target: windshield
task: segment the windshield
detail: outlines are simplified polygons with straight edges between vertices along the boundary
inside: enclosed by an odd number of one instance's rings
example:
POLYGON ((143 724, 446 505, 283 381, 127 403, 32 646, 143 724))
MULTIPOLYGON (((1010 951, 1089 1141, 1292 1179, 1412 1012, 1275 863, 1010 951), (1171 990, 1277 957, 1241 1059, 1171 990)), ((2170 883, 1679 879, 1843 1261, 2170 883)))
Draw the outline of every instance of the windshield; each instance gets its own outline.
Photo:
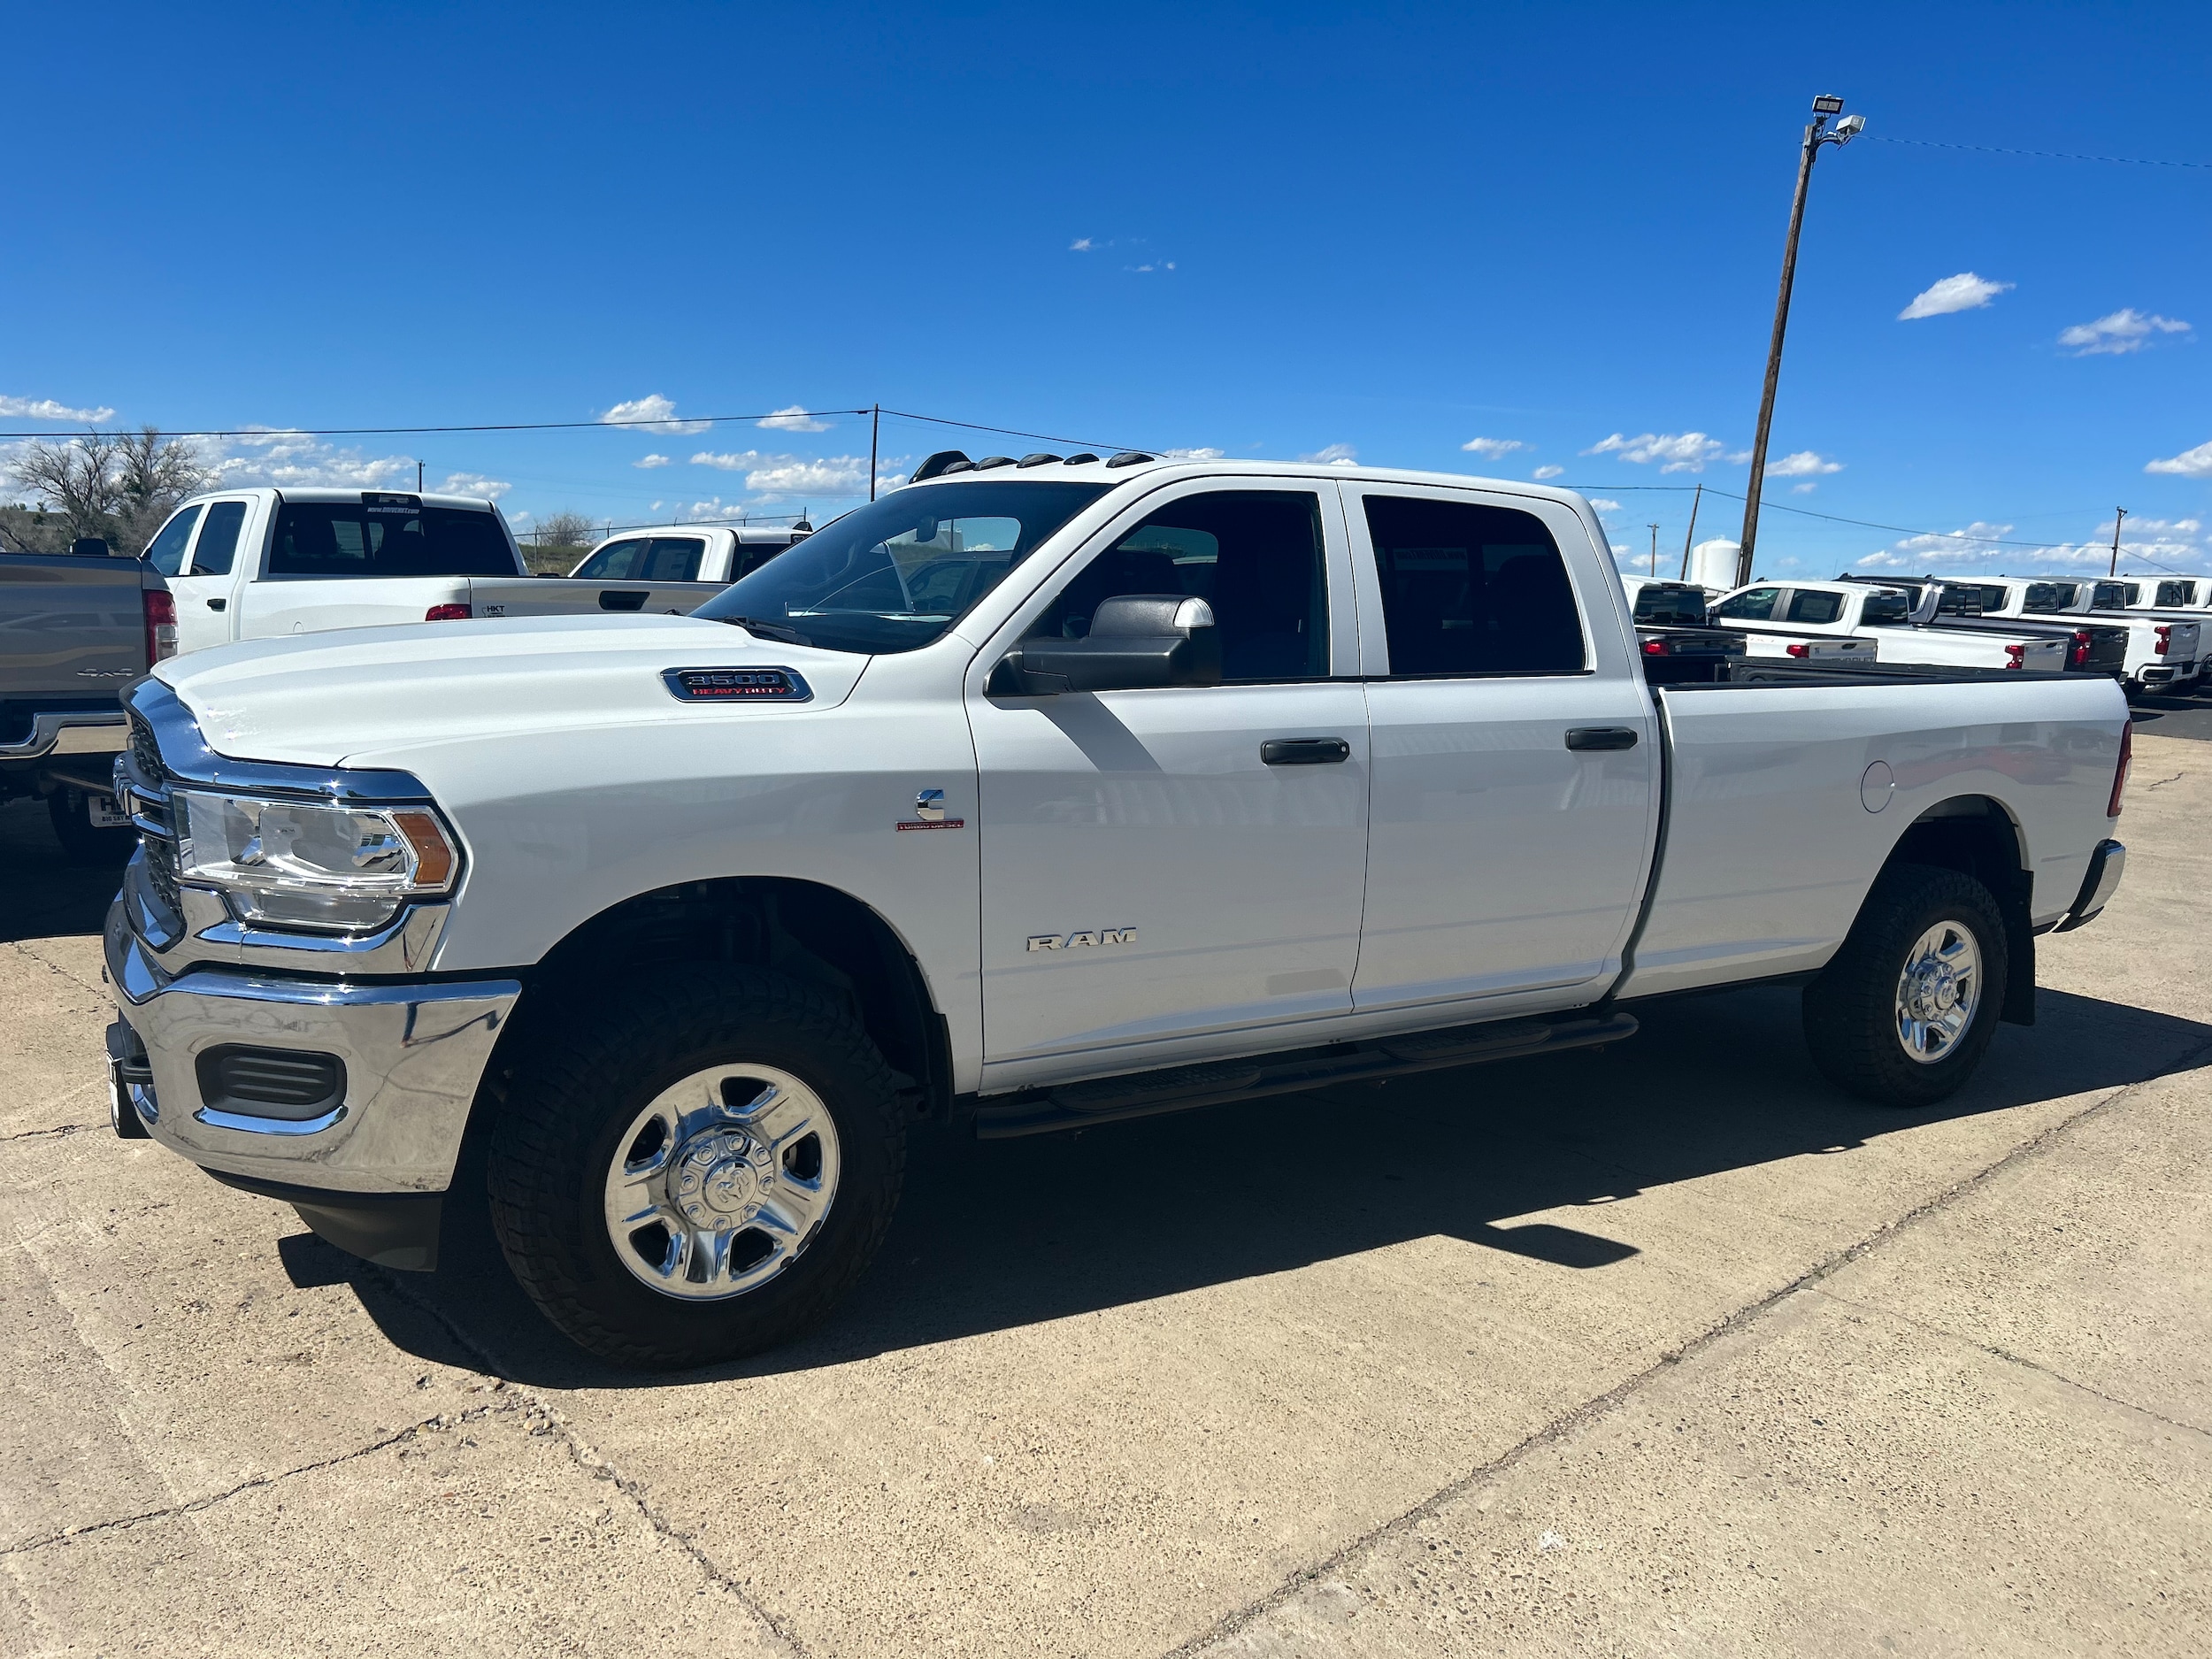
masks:
POLYGON ((772 625, 781 637, 831 649, 870 653, 896 653, 919 649, 941 636, 1046 538, 1112 487, 1108 484, 1009 480, 959 482, 897 491, 830 523, 692 612, 698 617, 772 625))

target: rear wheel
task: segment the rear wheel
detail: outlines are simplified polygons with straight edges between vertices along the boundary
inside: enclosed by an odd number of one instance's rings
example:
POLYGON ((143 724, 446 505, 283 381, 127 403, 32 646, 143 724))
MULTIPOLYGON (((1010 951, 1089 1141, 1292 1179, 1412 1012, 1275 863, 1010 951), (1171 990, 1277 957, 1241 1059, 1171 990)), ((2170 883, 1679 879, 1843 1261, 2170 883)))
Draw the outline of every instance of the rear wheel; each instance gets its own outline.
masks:
POLYGON ((1804 1030, 1816 1063, 1834 1082, 1865 1099, 1899 1106, 1924 1106, 1948 1096, 1967 1080, 1989 1045, 2005 995, 2008 962, 2002 918, 1993 895, 1975 879, 1949 869, 1906 864, 1886 872, 1871 892, 1841 949, 1802 995, 1804 1030))
POLYGON ((538 1025, 542 1039, 513 1079, 489 1148, 492 1218, 504 1254, 524 1287, 557 1327, 590 1352, 620 1364, 672 1369, 738 1357, 782 1342, 828 1313, 872 1258, 897 1202, 904 1164, 904 1113, 894 1077, 866 1033, 826 994, 781 976, 740 969, 651 980, 588 1011, 573 1002, 538 1025))

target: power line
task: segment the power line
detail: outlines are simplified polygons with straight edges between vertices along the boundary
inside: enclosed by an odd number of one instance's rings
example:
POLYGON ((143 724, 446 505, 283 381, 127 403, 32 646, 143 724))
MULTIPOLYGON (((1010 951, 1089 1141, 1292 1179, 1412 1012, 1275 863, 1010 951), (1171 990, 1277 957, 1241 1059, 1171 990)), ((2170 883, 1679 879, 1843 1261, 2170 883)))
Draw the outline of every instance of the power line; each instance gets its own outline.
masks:
POLYGON ((1861 135, 1868 142, 2031 157, 2198 169, 2212 169, 2212 162, 2085 155, 2064 152, 2046 152, 1979 145, 1947 142, 1866 134, 1861 135))
POLYGON ((995 426, 897 411, 886 406, 881 411, 882 414, 941 425, 1055 442, 1074 444, 1080 447, 1109 450, 1127 451, 1137 447, 995 426))
MULTIPOLYGON (((2066 542, 2055 543, 1976 535, 1961 532, 1934 532, 1833 515, 1770 502, 1762 502, 1762 511, 1778 511, 1855 526, 1879 529, 1907 535, 1936 537, 1984 544, 2049 549, 2078 544, 2066 542)), ((1638 486, 1614 484, 1563 486, 1586 491, 1665 491, 1688 494, 1693 486, 1638 486)), ((1706 485, 1707 492, 1741 501, 1745 496, 1706 485)))

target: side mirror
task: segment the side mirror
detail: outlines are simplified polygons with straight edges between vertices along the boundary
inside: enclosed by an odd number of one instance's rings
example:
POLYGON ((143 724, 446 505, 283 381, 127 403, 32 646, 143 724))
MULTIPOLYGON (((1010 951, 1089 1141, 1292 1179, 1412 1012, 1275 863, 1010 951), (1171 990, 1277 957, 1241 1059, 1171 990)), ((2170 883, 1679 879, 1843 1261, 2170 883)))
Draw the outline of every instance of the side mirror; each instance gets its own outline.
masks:
POLYGON ((1205 599, 1171 595, 1116 596, 1099 603, 1085 639, 1032 639, 1002 659, 991 673, 986 690, 993 695, 1047 695, 1059 693, 1217 685, 1222 678, 1219 637, 1211 607, 1205 599))

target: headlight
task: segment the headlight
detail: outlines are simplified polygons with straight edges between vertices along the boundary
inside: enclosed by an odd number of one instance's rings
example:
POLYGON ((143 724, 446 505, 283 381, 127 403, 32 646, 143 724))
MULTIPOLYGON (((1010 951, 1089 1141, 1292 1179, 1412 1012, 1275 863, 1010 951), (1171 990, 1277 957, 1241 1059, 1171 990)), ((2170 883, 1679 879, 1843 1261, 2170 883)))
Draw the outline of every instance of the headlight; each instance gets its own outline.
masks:
POLYGON ((362 809, 180 790, 177 794, 180 879, 220 887, 242 918, 280 926, 349 932, 374 928, 390 920, 408 897, 449 891, 459 862, 455 849, 434 813, 425 808, 362 809))

